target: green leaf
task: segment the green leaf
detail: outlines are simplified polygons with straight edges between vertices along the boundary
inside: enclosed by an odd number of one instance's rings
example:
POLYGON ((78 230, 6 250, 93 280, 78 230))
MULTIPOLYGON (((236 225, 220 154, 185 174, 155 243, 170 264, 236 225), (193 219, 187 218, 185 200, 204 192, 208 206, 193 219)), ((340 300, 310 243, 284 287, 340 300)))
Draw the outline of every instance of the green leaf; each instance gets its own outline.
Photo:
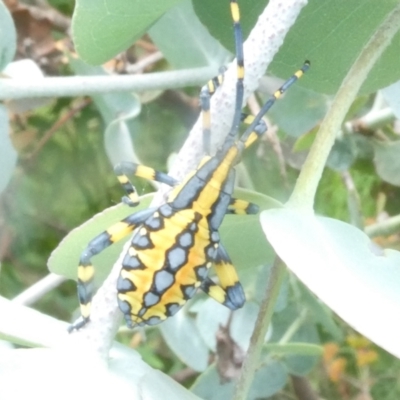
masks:
POLYGON ((141 393, 144 399, 152 399, 156 400, 165 398, 166 399, 193 400, 202 400, 196 396, 170 377, 162 373, 161 371, 153 370, 151 374, 147 374, 140 382, 141 388, 141 393))
POLYGON ((174 317, 169 318, 160 325, 160 329, 164 339, 172 351, 187 365, 196 371, 203 371, 207 368, 209 355, 209 351, 208 348, 202 339, 196 327, 194 320, 187 314, 186 309, 180 311, 174 317))
POLYGON ((398 81, 387 87, 383 89, 382 90, 381 92, 385 100, 388 104, 392 110, 398 120, 400 117, 400 82, 398 81))
POLYGON ((191 0, 186 0, 170 10, 153 25, 149 31, 149 35, 153 41, 174 69, 191 68, 212 65, 216 65, 216 70, 228 60, 231 56, 229 52, 217 41, 212 37, 204 26, 200 22, 194 12, 191 0))
POLYGON ((13 20, 7 8, 3 2, 0 2, 0 73, 4 68, 5 66, 13 60, 16 50, 16 32, 13 20))
POLYGON ((336 140, 332 148, 327 161, 327 166, 337 171, 341 171, 348 170, 354 161, 356 156, 356 149, 352 137, 346 135, 342 138, 336 140))
MULTIPOLYGON (((216 38, 228 49, 233 53, 235 48, 232 17, 231 16, 229 5, 228 2, 208 0, 193 0, 194 9, 201 22, 206 26, 212 36, 216 38)), ((241 18, 240 19, 244 39, 246 38, 256 22, 258 17, 264 9, 268 1, 266 0, 257 1, 249 0, 240 0, 239 2, 241 18)))
POLYGON ((319 345, 307 343, 299 342, 292 342, 290 343, 286 343, 282 344, 278 343, 267 343, 263 346, 263 350, 278 356, 283 355, 290 355, 315 356, 321 356, 323 353, 323 347, 319 345))
POLYGON ((48 400, 56 398, 63 399, 103 398, 108 399, 116 398, 147 399, 160 399, 201 400, 171 378, 158 371, 153 369, 141 360, 137 353, 131 350, 112 352, 111 360, 108 364, 91 352, 87 353, 81 346, 67 346, 67 349, 61 347, 57 349, 34 349, 2 350, 0 364, 0 379, 2 383, 2 398, 9 400, 18 400, 26 398, 37 398, 48 400), (70 385, 66 384, 67 380, 75 383, 70 385), (24 384, 20 384, 22 375, 24 379, 24 384))
POLYGON ((309 150, 315 139, 316 135, 318 131, 318 126, 310 131, 300 136, 295 142, 292 149, 293 152, 299 152, 307 150, 309 150))
MULTIPOLYGON (((290 373, 297 375, 305 375, 311 371, 315 366, 319 359, 321 354, 305 354, 301 353, 290 355, 286 354, 282 361, 283 361, 290 373)), ((291 342, 309 344, 315 345, 319 343, 319 339, 316 327, 313 323, 305 323, 299 327, 299 329, 295 332, 291 338, 291 342)))
MULTIPOLYGON (((0 296, 0 309, 1 313, 0 328, 0 340, 3 340, 26 347, 39 347, 60 346, 65 340, 67 333, 67 324, 31 308, 20 305, 0 296), (29 325, 29 329, 25 328, 29 325)), ((0 356, 0 363, 4 360, 0 356)))
POLYGON ((277 209, 262 212, 261 221, 267 238, 279 256, 301 281, 336 313, 359 332, 399 358, 400 346, 398 339, 400 335, 400 327, 395 317, 400 306, 400 253, 393 250, 383 250, 376 245, 361 231, 350 225, 336 220, 314 216, 308 213, 287 209, 277 209))
MULTIPOLYGON (((328 97, 324 95, 316 93, 308 89, 302 87, 296 84, 284 95, 283 101, 277 101, 274 106, 269 112, 271 119, 288 135, 296 138, 311 130, 320 122, 327 112, 328 106, 328 97)), ((279 84, 274 84, 275 89, 279 88, 279 84)), ((296 72, 293 69, 292 73, 296 72)))
POLYGON ((131 1, 119 0, 105 0, 101 2, 94 0, 77 0, 72 22, 73 37, 76 49, 82 59, 91 64, 101 64, 127 48, 136 40, 145 33, 148 28, 169 9, 180 2, 182 0, 154 0, 150 1, 144 0, 131 1))
MULTIPOLYGON (((106 125, 104 137, 106 152, 112 166, 124 161, 138 162, 138 158, 135 153, 128 123, 137 117, 141 110, 141 103, 136 95, 129 93, 122 92, 120 93, 109 93, 92 96, 93 101, 99 110, 106 125)), ((70 63, 75 72, 79 75, 91 76, 108 75, 102 67, 94 67, 89 65, 78 59, 71 57, 70 63)), ((132 123, 129 127, 136 126, 132 123)))
POLYGON ((11 177, 15 167, 17 159, 17 154, 10 140, 9 133, 9 128, 8 113, 5 107, 0 103, 0 172, 0 194, 7 185, 11 177))
MULTIPOLYGON (((311 60, 312 69, 299 84, 321 93, 332 94, 336 92, 348 71, 358 55, 376 29, 397 4, 397 0, 390 0, 377 4, 375 0, 332 0, 328 1, 310 0, 291 29, 270 68, 273 75, 285 78, 291 75, 294 69, 300 66, 305 59, 311 60)), ((223 45, 233 51, 232 31, 225 28, 229 26, 230 14, 224 2, 217 2, 213 0, 194 0, 195 10, 203 24, 207 26, 211 34, 223 43, 223 45)), ((371 72, 362 88, 361 93, 371 93, 400 79, 400 70, 398 66, 398 51, 400 40, 400 33, 398 33, 371 72)), ((246 36, 256 21, 267 1, 240 0, 242 25, 246 36)))
MULTIPOLYGON (((76 279, 78 263, 81 253, 92 239, 115 223, 133 213, 148 207, 153 196, 152 194, 141 197, 141 202, 139 206, 131 208, 123 204, 119 204, 109 208, 98 214, 80 226, 76 228, 69 233, 52 253, 48 261, 49 270, 53 272, 71 279, 76 279)), ((100 254, 93 257, 93 262, 96 268, 96 275, 95 280, 97 288, 107 276, 122 250, 123 245, 129 239, 129 235, 127 238, 107 248, 100 254)))
MULTIPOLYGON (((275 343, 284 344, 292 343, 319 344, 319 339, 316 327, 312 320, 310 313, 305 312, 303 304, 298 297, 292 299, 288 307, 281 312, 274 314, 272 319, 273 333, 270 342, 274 345, 275 343)), ((281 359, 292 373, 299 375, 303 375, 312 370, 318 360, 315 355, 293 354, 289 354, 282 355, 281 359)), ((271 357, 270 353, 266 353, 267 359, 271 357)))
POLYGON ((198 306, 198 310, 196 318, 196 325, 197 329, 203 340, 211 351, 216 352, 216 334, 220 328, 220 326, 226 326, 228 320, 231 312, 228 308, 217 302, 213 299, 208 297, 207 299, 198 306))
POLYGON ((203 399, 210 400, 228 400, 233 398, 233 395, 235 383, 234 381, 221 383, 219 375, 216 369, 215 365, 211 365, 208 369, 197 378, 195 382, 191 388, 191 391, 198 396, 203 399))
POLYGON ((286 384, 288 375, 287 370, 285 366, 282 362, 277 360, 269 359, 268 361, 263 363, 261 367, 255 372, 254 379, 250 388, 248 396, 248 399, 254 400, 262 398, 270 397, 282 389, 286 384))
MULTIPOLYGON (((231 329, 231 334, 232 338, 243 350, 247 351, 250 343, 251 336, 253 332, 258 314, 259 310, 259 305, 251 301, 247 301, 242 308, 235 311, 232 316, 231 329)), ((270 330, 266 334, 265 339, 266 341, 271 334, 270 330)))
MULTIPOLYGON (((287 379, 287 372, 285 366, 279 361, 269 360, 261 366, 254 375, 254 379, 249 391, 248 400, 254 400, 269 397, 281 390, 285 386, 287 379)), ((204 400, 213 400, 232 399, 236 383, 235 381, 222 383, 214 364, 202 373, 190 389, 204 400)))
MULTIPOLYGON (((229 309, 209 297, 200 305, 196 320, 196 325, 199 332, 206 344, 212 351, 216 352, 216 335, 222 326, 226 326, 231 313, 229 309)), ((231 317, 230 330, 230 334, 232 338, 239 347, 245 351, 247 351, 259 309, 258 305, 252 301, 246 301, 243 307, 234 312, 231 317)), ((270 335, 271 331, 266 334, 266 340, 270 335)))
MULTIPOLYGON (((239 273, 239 275, 249 273, 249 270, 273 260, 273 252, 266 242, 263 234, 258 215, 227 215, 224 219, 220 231, 221 241, 226 248, 233 262, 239 273)), ((238 198, 253 202, 259 206, 261 210, 281 205, 280 203, 269 197, 256 192, 249 191, 241 189, 236 189, 234 195, 238 198)))
POLYGON ((374 161, 377 172, 380 177, 387 182, 391 183, 393 185, 400 186, 400 156, 400 141, 388 142, 381 142, 373 141, 374 155, 374 161))
POLYGON ((339 342, 343 341, 343 334, 341 330, 335 321, 331 310, 311 293, 310 291, 299 282, 298 286, 300 291, 302 303, 309 309, 309 314, 312 319, 316 323, 321 325, 325 330, 335 341, 339 342))
MULTIPOLYGON (((279 361, 270 359, 259 368, 256 372, 247 399, 252 400, 269 397, 276 393, 283 388, 287 380, 287 372, 285 366, 279 361)), ((211 400, 229 400, 233 398, 235 383, 234 381, 226 382, 222 383, 217 371, 215 365, 212 365, 197 379, 191 389, 194 393, 204 399, 211 400)))
MULTIPOLYGON (((273 265, 272 262, 261 266, 254 271, 253 277, 256 277, 253 280, 253 287, 249 290, 246 291, 246 295, 248 295, 248 300, 252 300, 259 304, 260 304, 265 294, 267 283, 269 279, 271 270, 273 265)), ((287 307, 289 298, 289 289, 288 278, 283 281, 275 304, 274 311, 278 313, 282 311, 287 307)))

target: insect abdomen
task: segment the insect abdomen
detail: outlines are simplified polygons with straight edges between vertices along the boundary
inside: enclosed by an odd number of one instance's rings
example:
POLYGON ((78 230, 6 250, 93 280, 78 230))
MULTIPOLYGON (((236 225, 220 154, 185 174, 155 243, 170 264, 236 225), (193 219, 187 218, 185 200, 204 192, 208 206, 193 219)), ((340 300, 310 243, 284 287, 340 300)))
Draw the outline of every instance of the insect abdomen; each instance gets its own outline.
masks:
POLYGON ((152 231, 147 228, 147 221, 140 227, 133 237, 131 246, 124 260, 118 284, 118 296, 120 307, 129 325, 136 323, 143 324, 157 324, 180 309, 187 300, 193 296, 196 290, 207 275, 209 266, 207 253, 213 249, 205 216, 191 209, 175 211, 171 208, 165 207, 156 213, 164 211, 163 220, 163 227, 159 230, 152 231))

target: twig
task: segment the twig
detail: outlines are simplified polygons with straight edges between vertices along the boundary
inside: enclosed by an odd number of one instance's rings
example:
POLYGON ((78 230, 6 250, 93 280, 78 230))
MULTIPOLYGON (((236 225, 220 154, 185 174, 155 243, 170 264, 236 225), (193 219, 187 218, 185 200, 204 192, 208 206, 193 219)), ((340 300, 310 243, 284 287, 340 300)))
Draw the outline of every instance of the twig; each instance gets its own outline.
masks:
POLYGON ((364 222, 362 213, 361 208, 361 204, 359 195, 354 183, 353 179, 349 171, 347 170, 341 173, 342 179, 347 190, 347 196, 348 212, 349 210, 351 224, 357 227, 362 230, 364 227, 364 222))
POLYGON ((151 73, 138 75, 108 76, 82 76, 60 77, 47 77, 42 79, 32 80, 0 78, 0 100, 17 99, 35 97, 69 97, 121 92, 141 92, 149 90, 173 89, 202 84, 212 77, 217 72, 214 67, 203 67, 183 70, 151 73))
POLYGON ((372 131, 395 120, 395 116, 392 109, 389 107, 378 110, 374 110, 368 113, 360 118, 350 121, 346 122, 344 125, 344 129, 346 133, 352 133, 359 132, 372 131))
POLYGON ((245 400, 246 398, 256 370, 258 366, 258 362, 267 331, 272 317, 277 297, 278 297, 280 287, 286 273, 286 268, 282 261, 277 256, 271 269, 267 284, 266 291, 260 307, 253 333, 251 337, 250 344, 242 369, 242 373, 237 383, 233 400, 245 400))
POLYGON ((160 51, 155 51, 157 52, 152 53, 135 63, 136 64, 129 65, 126 67, 126 71, 131 74, 134 74, 138 73, 143 72, 144 69, 158 61, 162 60, 164 56, 163 55, 160 51))
POLYGON ((78 104, 69 109, 67 113, 59 118, 48 131, 45 132, 45 133, 37 143, 34 150, 27 154, 22 156, 23 158, 30 159, 34 158, 51 137, 66 123, 76 114, 92 102, 90 98, 86 98, 78 104))
POLYGON ((365 228, 365 233, 371 238, 379 236, 388 236, 400 232, 400 215, 388 218, 385 220, 366 227, 365 228))
POLYGON ((71 23, 71 19, 67 17, 55 9, 49 6, 42 8, 37 7, 33 6, 25 5, 25 6, 29 11, 33 17, 37 20, 46 19, 51 23, 53 27, 57 28, 60 32, 66 32, 69 30, 71 23))
POLYGON ((34 303, 43 296, 50 291, 57 287, 67 279, 63 277, 58 275, 51 273, 45 277, 28 288, 28 289, 21 293, 12 300, 12 302, 20 305, 24 305, 28 306, 34 303))
MULTIPOLYGON (((267 123, 268 129, 265 136, 267 140, 271 145, 273 150, 275 153, 278 160, 280 173, 285 187, 288 188, 289 186, 288 182, 287 177, 286 165, 282 150, 281 144, 277 135, 276 130, 267 123)), ((250 110, 253 115, 257 115, 260 110, 260 106, 255 96, 253 95, 248 98, 248 106, 250 110)))
POLYGON ((291 375, 290 376, 290 377, 294 391, 298 400, 319 400, 318 396, 313 389, 309 381, 306 377, 291 375))

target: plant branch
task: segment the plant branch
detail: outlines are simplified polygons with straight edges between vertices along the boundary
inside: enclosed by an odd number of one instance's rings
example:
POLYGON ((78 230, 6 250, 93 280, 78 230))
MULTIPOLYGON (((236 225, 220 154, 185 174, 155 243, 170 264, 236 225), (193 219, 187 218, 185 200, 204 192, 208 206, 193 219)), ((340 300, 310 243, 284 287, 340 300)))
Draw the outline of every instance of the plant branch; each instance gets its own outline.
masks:
POLYGON ((66 280, 66 278, 55 274, 51 273, 46 276, 12 299, 12 302, 16 304, 28 306, 34 303, 41 298, 50 291, 57 287, 66 280))
POLYGON ((362 230, 364 229, 364 219, 362 214, 361 205, 359 194, 352 178, 351 174, 347 169, 341 173, 341 177, 347 191, 347 202, 350 219, 351 224, 357 227, 362 230))
POLYGON ((344 129, 347 134, 360 132, 371 131, 390 123, 394 121, 396 117, 395 116, 392 109, 390 107, 386 107, 378 110, 373 110, 361 117, 355 120, 349 121, 344 124, 344 129))
POLYGON ((371 238, 379 236, 388 236, 399 232, 400 228, 400 215, 397 215, 369 226, 365 227, 365 233, 371 238))
POLYGON ((289 342, 297 331, 298 331, 308 317, 308 309, 304 308, 300 314, 292 323, 288 328, 281 338, 278 343, 281 344, 285 344, 289 342))
POLYGON ((61 77, 48 77, 41 79, 32 80, 31 78, 25 80, 21 79, 0 78, 0 100, 5 100, 38 97, 68 97, 120 92, 140 92, 150 90, 157 90, 179 88, 190 86, 196 86, 205 82, 213 76, 216 72, 215 67, 203 67, 191 69, 135 75, 81 76, 61 77))
POLYGON ((335 98, 330 110, 323 121, 309 154, 304 164, 291 197, 288 203, 290 206, 303 209, 312 212, 316 190, 321 177, 327 159, 335 140, 336 134, 339 130, 347 112, 355 98, 362 84, 365 80, 372 68, 392 39, 400 27, 400 4, 398 4, 385 20, 378 28, 365 47, 364 47, 345 78, 335 98))
POLYGON ((266 334, 272 317, 275 305, 282 282, 286 274, 286 268, 281 259, 276 257, 268 278, 268 281, 264 298, 261 303, 258 315, 252 336, 250 341, 250 345, 243 365, 241 374, 237 383, 233 400, 245 400, 246 398, 256 370, 258 366, 259 359, 265 339, 266 334))

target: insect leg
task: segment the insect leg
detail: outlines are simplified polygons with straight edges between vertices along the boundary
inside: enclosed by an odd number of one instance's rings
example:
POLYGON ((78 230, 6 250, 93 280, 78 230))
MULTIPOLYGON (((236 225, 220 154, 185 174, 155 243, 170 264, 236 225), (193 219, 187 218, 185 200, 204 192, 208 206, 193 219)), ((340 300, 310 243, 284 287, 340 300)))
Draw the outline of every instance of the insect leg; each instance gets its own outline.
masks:
POLYGON ((211 97, 215 92, 218 87, 222 84, 223 80, 223 73, 222 73, 210 80, 206 85, 202 87, 199 98, 202 112, 202 119, 203 141, 203 145, 205 154, 210 155, 211 137, 210 139, 211 131, 210 101, 211 97))
POLYGON ((91 261, 92 256, 100 253, 107 247, 120 240, 132 232, 136 227, 144 222, 147 218, 153 214, 156 208, 153 208, 140 211, 130 215, 112 226, 89 242, 85 250, 81 253, 78 270, 78 278, 77 282, 78 294, 80 304, 81 316, 82 318, 69 327, 68 331, 70 332, 75 329, 79 329, 89 321, 90 317, 91 302, 94 292, 94 267, 91 261))
POLYGON ((259 211, 259 206, 253 203, 249 202, 245 200, 235 198, 231 198, 230 204, 228 208, 226 213, 229 214, 242 215, 257 214, 259 211))
POLYGON ((207 277, 202 283, 201 289, 211 297, 220 303, 232 310, 235 310, 242 307, 245 301, 245 295, 234 267, 224 247, 220 243, 213 261, 220 284, 215 283, 212 279, 207 277))
MULTIPOLYGON (((238 130, 240 121, 240 111, 242 108, 244 87, 243 89, 244 69, 243 40, 240 22, 240 14, 238 5, 236 0, 230 0, 231 16, 233 21, 235 42, 235 49, 237 68, 237 76, 236 91, 235 108, 232 126, 229 133, 229 137, 233 140, 238 130)), ((210 108, 210 99, 216 90, 223 82, 223 74, 221 74, 211 80, 201 89, 200 96, 200 100, 202 112, 203 124, 203 142, 205 153, 210 155, 210 131, 211 127, 210 108)))
POLYGON ((233 141, 238 131, 241 117, 241 110, 243 106, 244 88, 243 82, 245 74, 244 63, 243 41, 241 25, 240 24, 240 12, 238 4, 236 0, 230 0, 230 6, 234 29, 235 47, 235 51, 237 67, 236 97, 235 102, 235 108, 232 126, 230 131, 228 135, 228 143, 233 141))
POLYGON ((127 176, 127 175, 131 175, 143 178, 149 180, 151 180, 166 184, 170 186, 175 186, 178 182, 173 178, 167 174, 162 172, 157 171, 152 168, 144 166, 139 164, 128 162, 123 162, 118 164, 114 167, 114 171, 120 183, 124 189, 127 195, 122 198, 122 202, 126 204, 131 207, 135 206, 139 204, 139 199, 136 191, 134 187, 127 176))
POLYGON ((263 116, 292 84, 302 77, 305 72, 309 69, 310 65, 310 61, 305 61, 302 67, 297 71, 267 100, 262 107, 258 114, 254 117, 252 117, 252 121, 249 126, 240 139, 241 142, 245 143, 246 148, 250 145, 256 140, 259 135, 257 131, 257 127, 262 120, 263 116))

